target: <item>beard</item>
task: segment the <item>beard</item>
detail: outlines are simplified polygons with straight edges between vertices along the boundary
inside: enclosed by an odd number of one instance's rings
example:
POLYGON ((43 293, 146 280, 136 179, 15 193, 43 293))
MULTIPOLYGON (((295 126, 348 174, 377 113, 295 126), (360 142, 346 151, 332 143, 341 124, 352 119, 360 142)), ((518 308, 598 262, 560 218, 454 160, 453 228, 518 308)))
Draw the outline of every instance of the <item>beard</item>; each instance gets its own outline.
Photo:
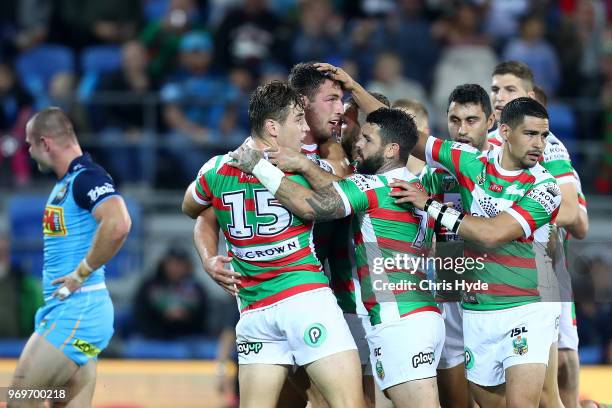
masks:
POLYGON ((357 169, 359 173, 369 175, 376 174, 377 171, 383 166, 384 162, 384 158, 382 152, 379 152, 371 157, 367 158, 363 158, 362 161, 357 163, 357 169))

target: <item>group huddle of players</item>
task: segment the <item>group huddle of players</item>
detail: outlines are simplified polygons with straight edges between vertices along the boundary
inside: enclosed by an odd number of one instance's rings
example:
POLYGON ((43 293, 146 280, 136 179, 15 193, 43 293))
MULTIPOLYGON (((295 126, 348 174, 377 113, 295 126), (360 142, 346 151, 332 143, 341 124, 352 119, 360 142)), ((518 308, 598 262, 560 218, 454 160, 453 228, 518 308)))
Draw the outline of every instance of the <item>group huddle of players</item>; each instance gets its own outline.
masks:
POLYGON ((599 406, 591 401, 578 402, 577 336, 564 253, 570 235, 582 240, 588 229, 585 201, 567 149, 550 131, 545 96, 535 87, 530 69, 522 63, 507 60, 494 69, 490 94, 477 84, 458 85, 449 96, 447 114, 450 141, 429 136, 427 110, 417 101, 402 100, 391 103, 382 95, 368 93, 343 70, 325 63, 297 63, 286 82, 273 82, 256 88, 248 104, 252 135, 237 150, 208 160, 184 195, 183 211, 197 221, 194 236, 205 270, 228 292, 236 295, 241 316, 236 328, 241 407, 306 406, 355 407, 375 406, 418 407, 558 407, 599 406), (412 268, 392 263, 405 257, 457 259, 478 260, 460 272, 439 262, 433 271, 422 265, 412 268), (227 257, 217 253, 219 227, 226 239, 227 257), (437 291, 423 290, 420 283, 429 279, 439 283, 437 291), (351 94, 343 104, 344 92, 351 94))

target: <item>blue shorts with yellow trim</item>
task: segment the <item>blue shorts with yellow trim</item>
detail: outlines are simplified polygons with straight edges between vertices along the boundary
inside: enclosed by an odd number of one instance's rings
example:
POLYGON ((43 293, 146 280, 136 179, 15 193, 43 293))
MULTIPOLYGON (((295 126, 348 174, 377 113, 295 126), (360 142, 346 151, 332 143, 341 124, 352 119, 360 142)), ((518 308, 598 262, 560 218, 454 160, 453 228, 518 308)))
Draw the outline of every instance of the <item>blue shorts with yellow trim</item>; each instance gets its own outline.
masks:
POLYGON ((74 293, 63 301, 54 298, 38 309, 35 319, 36 333, 43 337, 78 365, 85 365, 91 359, 96 359, 98 354, 107 346, 114 332, 113 326, 114 320, 114 311, 111 299, 106 289, 87 292, 80 292, 74 293))

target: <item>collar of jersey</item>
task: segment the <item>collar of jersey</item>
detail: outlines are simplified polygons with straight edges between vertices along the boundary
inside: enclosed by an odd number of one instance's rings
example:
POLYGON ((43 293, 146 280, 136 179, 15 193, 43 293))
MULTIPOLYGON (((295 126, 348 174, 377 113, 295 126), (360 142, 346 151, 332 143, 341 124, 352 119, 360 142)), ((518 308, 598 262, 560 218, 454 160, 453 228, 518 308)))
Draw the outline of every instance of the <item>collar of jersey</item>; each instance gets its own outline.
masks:
POLYGON ((403 180, 409 180, 411 174, 406 167, 400 167, 393 169, 383 173, 381 174, 384 176, 388 179, 392 180, 393 178, 403 180))
POLYGON ((503 153, 503 149, 495 149, 489 151, 492 156, 493 154, 493 162, 496 169, 500 174, 504 176, 515 177, 521 174, 524 170, 507 170, 503 168, 500 163, 501 161, 501 156, 503 153))
POLYGON ((89 163, 91 162, 91 158, 89 154, 88 153, 84 153, 84 154, 76 158, 70 163, 68 171, 64 177, 69 174, 74 172, 82 167, 84 167, 89 163))

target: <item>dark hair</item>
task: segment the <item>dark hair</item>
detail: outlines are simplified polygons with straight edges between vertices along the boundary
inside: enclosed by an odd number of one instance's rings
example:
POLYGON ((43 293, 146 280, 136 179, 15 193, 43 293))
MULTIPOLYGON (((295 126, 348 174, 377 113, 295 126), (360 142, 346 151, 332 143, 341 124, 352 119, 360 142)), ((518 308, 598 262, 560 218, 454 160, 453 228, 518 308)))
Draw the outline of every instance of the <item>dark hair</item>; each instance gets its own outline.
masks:
POLYGON ((533 89, 535 96, 536 101, 537 101, 545 107, 546 107, 548 99, 546 94, 545 92, 540 86, 534 85, 533 89))
POLYGON ((488 119, 492 113, 492 108, 489 96, 486 90, 481 86, 477 84, 463 84, 458 86, 453 90, 448 99, 447 112, 452 102, 459 104, 473 104, 480 105, 485 115, 485 119, 488 119))
MULTIPOLYGON (((376 92, 371 92, 370 94, 376 99, 387 107, 388 107, 392 106, 388 98, 384 95, 380 93, 376 92)), ((349 96, 344 103, 354 107, 358 107, 358 106, 356 102, 352 96, 349 96)))
POLYGON ((518 78, 523 82, 523 87, 528 91, 532 91, 534 83, 534 79, 533 74, 530 68, 524 63, 517 61, 509 60, 511 61, 505 61, 498 64, 493 71, 492 76, 510 74, 518 78))
POLYGON ((387 108, 380 108, 367 115, 366 122, 377 125, 380 129, 380 135, 383 144, 396 143, 400 146, 399 160, 403 162, 407 160, 418 139, 417 127, 413 118, 402 110, 387 108))
POLYGON ((303 102, 298 93, 285 82, 277 81, 273 81, 267 84, 258 86, 256 90, 251 95, 249 102, 249 114, 250 126, 252 135, 256 137, 261 135, 266 119, 272 119, 282 123, 286 120, 290 109, 295 106, 303 109, 303 102))
POLYGON ((294 65, 289 75, 288 81, 291 87, 297 91, 300 95, 304 95, 312 102, 316 93, 319 88, 327 79, 331 80, 324 72, 318 71, 314 65, 316 63, 311 61, 312 62, 304 62, 294 65))
POLYGON ((525 116, 529 116, 544 119, 548 119, 549 117, 545 108, 538 102, 532 98, 524 97, 520 97, 508 102, 504 107, 501 113, 500 124, 505 124, 511 128, 515 128, 519 125, 523 123, 525 116))

